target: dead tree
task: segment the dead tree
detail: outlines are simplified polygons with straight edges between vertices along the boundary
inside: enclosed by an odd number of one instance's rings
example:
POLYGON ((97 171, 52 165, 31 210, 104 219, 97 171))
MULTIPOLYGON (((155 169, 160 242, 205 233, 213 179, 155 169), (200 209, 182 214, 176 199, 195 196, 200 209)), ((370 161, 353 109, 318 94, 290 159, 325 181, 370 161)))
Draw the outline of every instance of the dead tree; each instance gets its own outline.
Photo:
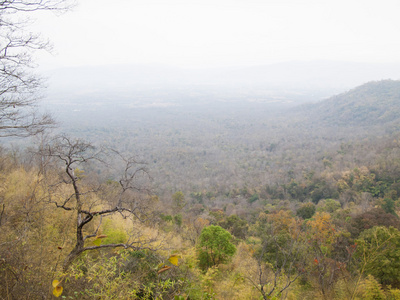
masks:
POLYGON ((52 158, 57 162, 62 163, 63 173, 57 181, 50 185, 49 202, 55 203, 56 207, 68 211, 76 211, 76 239, 74 247, 64 260, 64 271, 83 252, 97 249, 122 247, 136 250, 143 249, 149 249, 154 250, 155 248, 150 246, 155 239, 145 241, 135 239, 133 236, 123 243, 96 245, 86 245, 85 242, 89 239, 97 237, 103 218, 115 214, 120 214, 124 217, 142 221, 147 217, 147 210, 150 198, 148 184, 150 179, 145 164, 132 158, 126 159, 116 151, 111 151, 112 155, 123 160, 125 166, 122 175, 118 181, 113 181, 114 193, 106 193, 104 184, 93 185, 88 189, 88 183, 84 185, 80 174, 76 174, 80 168, 91 163, 99 163, 105 165, 110 151, 98 150, 91 144, 78 139, 72 139, 65 136, 61 136, 56 138, 42 150, 42 154, 52 158), (61 200, 52 199, 51 192, 64 185, 72 186, 72 193, 61 200), (105 199, 101 205, 88 201, 89 194, 107 194, 111 199, 105 199), (90 230, 88 225, 98 223, 90 230), (140 197, 145 197, 147 201, 140 201, 140 197), (93 222, 96 218, 97 222, 93 222))

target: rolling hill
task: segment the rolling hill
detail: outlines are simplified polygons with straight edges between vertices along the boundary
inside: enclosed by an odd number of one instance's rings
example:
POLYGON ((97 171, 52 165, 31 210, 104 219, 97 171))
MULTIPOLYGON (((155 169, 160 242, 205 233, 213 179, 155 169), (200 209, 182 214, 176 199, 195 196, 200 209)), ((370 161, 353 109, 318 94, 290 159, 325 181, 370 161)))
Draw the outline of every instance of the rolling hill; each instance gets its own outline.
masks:
POLYGON ((400 124, 400 81, 390 80, 384 80, 370 82, 350 90, 347 92, 340 94, 314 104, 310 104, 302 106, 298 113, 304 114, 309 122, 316 123, 320 125, 331 126, 382 126, 387 125, 400 124))

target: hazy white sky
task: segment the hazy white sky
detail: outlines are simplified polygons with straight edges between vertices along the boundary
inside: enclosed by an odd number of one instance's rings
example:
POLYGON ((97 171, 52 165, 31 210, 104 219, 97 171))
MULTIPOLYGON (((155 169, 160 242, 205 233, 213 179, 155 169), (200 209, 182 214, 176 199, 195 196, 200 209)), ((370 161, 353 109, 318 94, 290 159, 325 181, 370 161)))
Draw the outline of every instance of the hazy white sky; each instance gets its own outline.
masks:
POLYGON ((58 17, 48 13, 41 15, 33 29, 39 31, 53 42, 55 48, 54 55, 42 55, 39 62, 42 66, 51 67, 87 65, 99 65, 121 63, 150 63, 176 65, 182 67, 199 67, 255 65, 297 60, 317 60, 324 59, 369 62, 400 62, 400 0, 220 0, 88 0, 77 0, 78 5, 73 11, 58 17))

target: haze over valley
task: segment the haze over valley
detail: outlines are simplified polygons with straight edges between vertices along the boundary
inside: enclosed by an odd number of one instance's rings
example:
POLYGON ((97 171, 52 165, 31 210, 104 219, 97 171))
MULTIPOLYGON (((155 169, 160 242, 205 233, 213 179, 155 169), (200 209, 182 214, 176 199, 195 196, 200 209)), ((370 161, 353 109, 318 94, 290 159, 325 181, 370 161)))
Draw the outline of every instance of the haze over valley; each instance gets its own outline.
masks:
POLYGON ((366 1, 228 0, 113 0, 19 0, 0 2, 0 299, 45 299, 234 300, 307 299, 338 300, 395 300, 400 298, 400 45, 398 39, 400 2, 396 0, 366 1))

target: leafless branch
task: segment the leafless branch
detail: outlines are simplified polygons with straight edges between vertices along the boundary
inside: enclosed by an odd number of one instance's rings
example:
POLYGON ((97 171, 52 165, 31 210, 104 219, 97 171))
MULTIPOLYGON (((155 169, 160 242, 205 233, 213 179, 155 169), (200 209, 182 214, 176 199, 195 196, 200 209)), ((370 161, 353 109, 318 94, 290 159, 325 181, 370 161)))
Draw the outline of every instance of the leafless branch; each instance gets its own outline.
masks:
MULTIPOLYGON (((132 218, 132 225, 136 221, 143 222, 147 216, 146 211, 148 204, 140 200, 141 196, 149 197, 150 193, 148 182, 150 177, 144 164, 132 158, 125 158, 116 151, 111 152, 124 162, 123 172, 118 185, 109 185, 105 184, 85 191, 87 184, 83 184, 82 179, 75 173, 77 166, 83 167, 90 163, 106 164, 107 154, 104 149, 98 149, 91 144, 79 139, 73 139, 64 135, 53 138, 46 146, 41 146, 40 154, 55 160, 64 171, 60 175, 60 180, 56 180, 56 184, 50 184, 48 188, 55 189, 59 186, 70 186, 73 192, 60 203, 55 201, 56 206, 65 210, 72 210, 76 212, 76 244, 65 260, 64 269, 68 268, 71 262, 83 252, 96 249, 120 247, 134 249, 145 249, 156 250, 151 245, 156 239, 143 240, 139 235, 134 238, 135 234, 131 234, 131 238, 127 242, 123 243, 94 246, 85 246, 85 240, 97 236, 103 217, 118 213, 125 218, 132 218), (96 217, 100 217, 100 221, 95 230, 84 236, 83 232, 87 224, 91 223, 96 217), (88 202, 88 194, 96 194, 105 200, 101 205, 88 202)), ((159 241, 156 245, 162 245, 159 241)))
POLYGON ((275 234, 272 229, 268 238, 264 240, 261 250, 256 257, 257 259, 257 280, 253 280, 250 276, 246 278, 261 294, 264 299, 270 299, 275 294, 281 294, 295 282, 301 274, 297 267, 299 263, 301 263, 300 253, 301 245, 298 235, 288 234, 288 241, 283 245, 279 242, 275 234), (273 265, 266 263, 264 258, 271 246, 275 257, 273 265), (271 284, 271 286, 267 291, 267 285, 271 284))
POLYGON ((29 23, 27 16, 32 14, 32 12, 45 10, 57 12, 65 12, 74 5, 70 0, 0 0, 0 137, 14 136, 23 137, 35 135, 42 132, 47 128, 55 125, 54 120, 47 114, 38 113, 36 107, 37 103, 40 99, 40 90, 43 85, 43 80, 37 75, 31 72, 35 65, 32 59, 34 53, 39 50, 49 49, 50 46, 48 42, 40 38, 40 34, 34 34, 27 30, 29 23))

